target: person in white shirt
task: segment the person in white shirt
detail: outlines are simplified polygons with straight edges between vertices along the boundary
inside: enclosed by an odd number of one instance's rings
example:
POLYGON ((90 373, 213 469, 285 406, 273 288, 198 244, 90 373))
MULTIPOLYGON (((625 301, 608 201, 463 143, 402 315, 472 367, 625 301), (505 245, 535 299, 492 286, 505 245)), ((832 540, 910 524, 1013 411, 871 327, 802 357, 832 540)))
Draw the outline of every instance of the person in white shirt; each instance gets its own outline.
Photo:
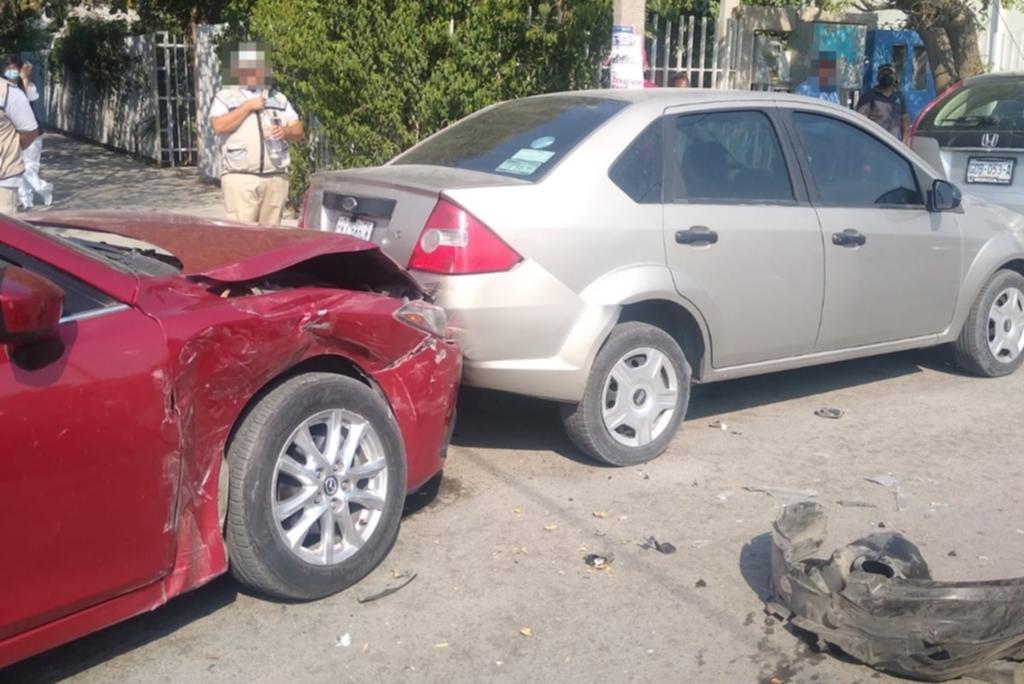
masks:
POLYGON ((30 146, 39 136, 38 125, 28 100, 24 92, 6 80, 0 78, 0 139, 0 213, 14 215, 17 203, 17 192, 24 169, 22 151, 30 146))
MULTIPOLYGON (((29 147, 22 151, 24 170, 17 189, 18 203, 25 209, 33 209, 35 193, 39 193, 46 207, 52 203, 53 184, 40 178, 42 136, 38 136, 29 147)), ((7 57, 3 76, 12 84, 22 89, 29 103, 39 100, 39 91, 31 79, 32 65, 22 60, 18 54, 12 54, 7 57)))
POLYGON ((221 89, 214 98, 209 110, 209 120, 220 141, 221 186, 224 194, 226 216, 230 219, 272 225, 279 225, 288 194, 288 171, 290 164, 288 144, 302 140, 303 125, 288 99, 281 93, 266 86, 270 71, 263 48, 254 43, 242 43, 230 55, 230 74, 238 84, 221 89))

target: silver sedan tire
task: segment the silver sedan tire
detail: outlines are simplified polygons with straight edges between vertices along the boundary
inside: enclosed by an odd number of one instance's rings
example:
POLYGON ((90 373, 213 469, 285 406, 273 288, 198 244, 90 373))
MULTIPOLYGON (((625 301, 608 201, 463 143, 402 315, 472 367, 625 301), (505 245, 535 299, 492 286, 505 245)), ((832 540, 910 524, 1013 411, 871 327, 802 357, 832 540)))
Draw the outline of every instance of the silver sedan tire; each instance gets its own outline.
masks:
POLYGON ((662 454, 675 434, 686 413, 689 400, 691 371, 680 346, 669 334, 657 327, 639 322, 625 322, 616 326, 603 345, 593 364, 584 397, 580 404, 563 408, 563 423, 572 442, 591 458, 608 465, 625 466, 646 462, 662 454))
POLYGON ((997 377, 1011 374, 1024 363, 1024 276, 1014 271, 1004 269, 996 272, 979 294, 967 317, 959 337, 953 346, 955 359, 962 370, 971 374, 984 377, 997 377))

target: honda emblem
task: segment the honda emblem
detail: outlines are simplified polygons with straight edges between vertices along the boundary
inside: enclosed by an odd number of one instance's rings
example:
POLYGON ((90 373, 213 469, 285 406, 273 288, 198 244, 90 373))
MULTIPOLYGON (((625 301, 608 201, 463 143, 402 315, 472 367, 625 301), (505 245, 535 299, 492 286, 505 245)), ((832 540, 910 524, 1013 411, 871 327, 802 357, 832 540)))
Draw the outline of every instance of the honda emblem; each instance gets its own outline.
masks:
POLYGON ((981 146, 988 148, 994 148, 998 143, 999 137, 999 133, 986 133, 981 135, 981 146))

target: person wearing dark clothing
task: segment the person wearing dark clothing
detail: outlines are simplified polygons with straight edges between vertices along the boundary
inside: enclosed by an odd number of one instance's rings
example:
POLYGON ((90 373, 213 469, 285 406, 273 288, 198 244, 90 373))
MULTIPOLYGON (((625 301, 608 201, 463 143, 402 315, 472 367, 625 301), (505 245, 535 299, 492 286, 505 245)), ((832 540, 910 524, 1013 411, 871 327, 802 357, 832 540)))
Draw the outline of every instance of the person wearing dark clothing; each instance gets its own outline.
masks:
POLYGON ((876 86, 866 93, 862 94, 856 106, 856 111, 877 123, 898 139, 903 141, 907 140, 909 129, 909 118, 903 93, 898 87, 895 75, 895 70, 891 64, 879 66, 876 86))

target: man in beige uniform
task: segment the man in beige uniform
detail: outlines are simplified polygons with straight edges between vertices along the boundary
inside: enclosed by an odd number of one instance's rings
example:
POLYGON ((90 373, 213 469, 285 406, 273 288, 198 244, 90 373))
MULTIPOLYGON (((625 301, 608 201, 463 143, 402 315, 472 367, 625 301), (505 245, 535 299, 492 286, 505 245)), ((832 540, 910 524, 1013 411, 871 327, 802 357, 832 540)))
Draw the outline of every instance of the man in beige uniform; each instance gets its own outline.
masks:
POLYGON ((25 93, 5 80, 0 79, 0 154, 0 213, 11 215, 15 214, 17 202, 17 191, 24 169, 22 158, 22 150, 30 146, 39 135, 37 123, 25 93))
POLYGON ((209 116, 212 128, 219 136, 221 160, 221 180, 227 218, 270 225, 279 225, 288 193, 288 168, 290 162, 287 143, 301 140, 304 127, 284 94, 269 89, 265 86, 269 71, 262 50, 254 43, 241 43, 237 51, 231 51, 230 75, 237 79, 238 85, 225 88, 217 93, 211 105, 209 116))

